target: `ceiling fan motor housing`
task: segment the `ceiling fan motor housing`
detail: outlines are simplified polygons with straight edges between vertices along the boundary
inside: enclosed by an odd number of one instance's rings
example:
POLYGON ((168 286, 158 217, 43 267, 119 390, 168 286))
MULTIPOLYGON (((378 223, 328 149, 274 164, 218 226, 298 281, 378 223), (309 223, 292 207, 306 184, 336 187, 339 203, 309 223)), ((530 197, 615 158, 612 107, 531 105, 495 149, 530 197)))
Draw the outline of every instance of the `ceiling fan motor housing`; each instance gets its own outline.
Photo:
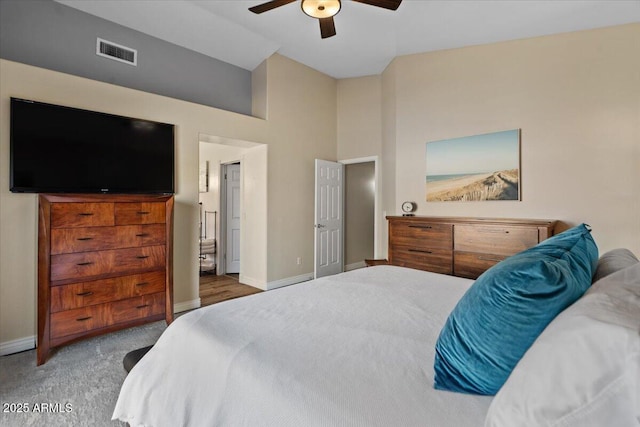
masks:
POLYGON ((334 16, 339 12, 341 8, 341 4, 340 0, 302 0, 301 7, 304 13, 311 17, 319 19, 328 18, 334 16))

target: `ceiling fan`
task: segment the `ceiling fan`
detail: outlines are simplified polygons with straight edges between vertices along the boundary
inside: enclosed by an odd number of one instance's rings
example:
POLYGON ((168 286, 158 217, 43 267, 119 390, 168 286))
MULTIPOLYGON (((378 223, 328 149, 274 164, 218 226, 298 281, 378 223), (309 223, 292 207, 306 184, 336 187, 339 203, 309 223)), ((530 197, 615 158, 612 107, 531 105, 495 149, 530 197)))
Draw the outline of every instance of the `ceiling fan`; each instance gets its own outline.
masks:
MULTIPOLYGON (((319 19, 321 35, 323 39, 336 35, 335 25, 333 18, 341 9, 341 0, 301 0, 301 7, 304 13, 311 17, 319 19)), ((259 14, 296 1, 297 0, 274 0, 249 8, 251 12, 259 14)), ((396 10, 403 0, 353 0, 353 1, 392 10, 396 10)))

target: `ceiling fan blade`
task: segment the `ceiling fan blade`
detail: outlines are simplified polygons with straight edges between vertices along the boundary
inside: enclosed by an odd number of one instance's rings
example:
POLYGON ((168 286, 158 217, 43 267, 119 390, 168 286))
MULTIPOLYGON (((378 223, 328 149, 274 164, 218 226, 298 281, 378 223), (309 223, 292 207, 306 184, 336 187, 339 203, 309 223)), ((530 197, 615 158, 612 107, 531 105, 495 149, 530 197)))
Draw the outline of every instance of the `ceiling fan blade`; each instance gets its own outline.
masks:
POLYGON ((396 10, 401 4, 402 0, 353 0, 353 1, 361 3, 379 7, 391 10, 396 10))
POLYGON ((249 8, 250 11, 254 13, 259 14, 293 2, 297 0, 274 0, 249 8))
POLYGON ((336 34, 335 26, 333 17, 329 17, 327 18, 322 18, 318 19, 320 24, 321 37, 322 39, 330 37, 335 36, 336 34))

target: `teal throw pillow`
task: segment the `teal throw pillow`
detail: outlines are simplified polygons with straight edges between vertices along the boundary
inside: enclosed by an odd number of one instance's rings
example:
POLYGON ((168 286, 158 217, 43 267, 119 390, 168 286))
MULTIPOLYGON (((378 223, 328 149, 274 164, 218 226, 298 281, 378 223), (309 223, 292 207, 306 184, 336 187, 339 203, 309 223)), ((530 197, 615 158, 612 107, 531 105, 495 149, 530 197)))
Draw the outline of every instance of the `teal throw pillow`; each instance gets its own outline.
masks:
POLYGON ((512 256, 497 264, 482 274, 460 300, 450 315, 438 338, 434 364, 436 389, 476 394, 493 395, 500 389, 517 363, 538 336, 559 313, 579 298, 589 287, 598 262, 598 250, 588 227, 582 224, 550 238, 531 248, 512 256))

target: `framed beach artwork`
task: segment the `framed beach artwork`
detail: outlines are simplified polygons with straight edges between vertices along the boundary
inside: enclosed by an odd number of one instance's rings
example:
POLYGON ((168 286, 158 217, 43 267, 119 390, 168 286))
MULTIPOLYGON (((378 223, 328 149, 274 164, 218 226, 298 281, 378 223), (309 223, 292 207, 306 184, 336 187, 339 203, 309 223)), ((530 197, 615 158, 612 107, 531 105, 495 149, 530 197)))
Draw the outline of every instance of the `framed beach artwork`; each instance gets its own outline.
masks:
POLYGON ((520 129, 504 131, 431 142, 426 142, 426 201, 480 201, 503 200, 520 201, 520 129))

